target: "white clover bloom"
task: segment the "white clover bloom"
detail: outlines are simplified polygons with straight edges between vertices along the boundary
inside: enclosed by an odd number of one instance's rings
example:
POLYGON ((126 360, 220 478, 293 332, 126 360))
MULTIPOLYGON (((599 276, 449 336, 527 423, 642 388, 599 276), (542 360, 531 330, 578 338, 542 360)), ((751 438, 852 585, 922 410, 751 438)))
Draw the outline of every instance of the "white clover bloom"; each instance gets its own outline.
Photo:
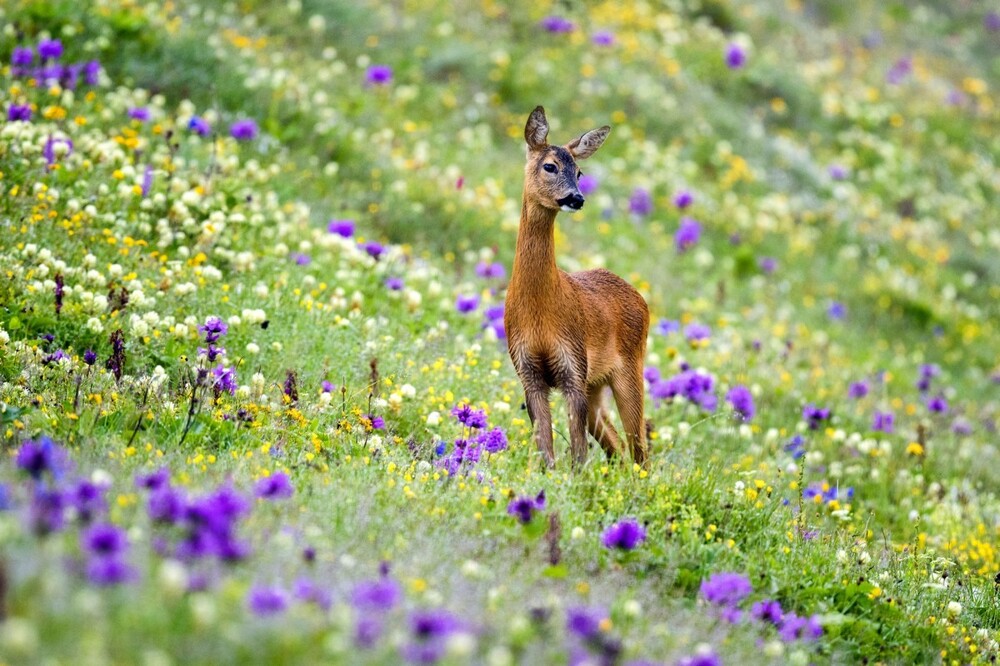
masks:
POLYGON ((437 411, 433 411, 426 417, 426 425, 432 427, 439 425, 441 421, 441 414, 437 411))
POLYGON ((251 342, 246 345, 245 350, 248 354, 253 355, 257 355, 260 351, 260 346, 253 342, 251 342))
POLYGON ((93 332, 98 334, 104 332, 104 327, 102 323, 98 317, 92 317, 88 319, 86 325, 87 329, 93 332))
POLYGON ((416 393, 416 389, 412 385, 407 383, 408 384, 403 384, 400 388, 400 392, 403 397, 407 398, 411 398, 415 397, 416 393))

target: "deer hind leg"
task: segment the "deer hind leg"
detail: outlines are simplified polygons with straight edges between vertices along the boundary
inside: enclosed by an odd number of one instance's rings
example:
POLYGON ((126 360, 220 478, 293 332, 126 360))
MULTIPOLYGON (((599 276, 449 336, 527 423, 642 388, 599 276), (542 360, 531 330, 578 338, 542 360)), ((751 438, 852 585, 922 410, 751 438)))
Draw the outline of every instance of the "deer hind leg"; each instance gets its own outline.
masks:
POLYGON ((543 384, 539 385, 525 386, 525 400, 530 420, 533 424, 534 438, 539 450, 543 455, 548 466, 553 468, 555 461, 552 432, 551 410, 549 403, 549 388, 543 384))
POLYGON ((609 417, 604 398, 604 391, 606 384, 589 386, 587 395, 588 401, 587 430, 601 446, 610 460, 617 454, 621 454, 621 443, 616 430, 609 417))
POLYGON ((611 385, 627 440, 634 462, 644 467, 648 467, 648 451, 645 433, 646 426, 644 418, 644 383, 640 369, 626 368, 612 375, 611 385))

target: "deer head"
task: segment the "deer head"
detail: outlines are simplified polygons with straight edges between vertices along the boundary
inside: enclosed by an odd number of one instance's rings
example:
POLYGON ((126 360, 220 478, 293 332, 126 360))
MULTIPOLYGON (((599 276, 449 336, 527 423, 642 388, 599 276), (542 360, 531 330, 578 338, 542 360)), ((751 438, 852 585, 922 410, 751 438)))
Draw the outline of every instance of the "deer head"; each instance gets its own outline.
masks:
POLYGON ((549 129, 543 108, 538 105, 530 115, 525 128, 525 138, 528 150, 525 171, 525 201, 534 203, 548 209, 570 211, 580 210, 585 201, 578 187, 578 179, 582 175, 576 161, 590 157, 602 144, 610 132, 610 126, 605 126, 587 132, 563 146, 550 146, 547 139, 549 129))

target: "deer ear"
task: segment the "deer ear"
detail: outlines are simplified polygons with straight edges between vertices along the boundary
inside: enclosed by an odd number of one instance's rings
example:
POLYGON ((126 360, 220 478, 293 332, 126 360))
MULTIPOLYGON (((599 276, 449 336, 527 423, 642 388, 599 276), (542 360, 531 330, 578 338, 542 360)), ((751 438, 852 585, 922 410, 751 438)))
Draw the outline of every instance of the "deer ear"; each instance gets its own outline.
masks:
POLYGON ((542 106, 537 106, 532 112, 529 117, 525 129, 525 140, 530 150, 539 150, 548 146, 547 137, 549 129, 544 110, 542 106))
POLYGON ((603 126, 603 127, 589 131, 565 146, 576 160, 585 159, 591 156, 604 142, 611 130, 610 126, 603 126))

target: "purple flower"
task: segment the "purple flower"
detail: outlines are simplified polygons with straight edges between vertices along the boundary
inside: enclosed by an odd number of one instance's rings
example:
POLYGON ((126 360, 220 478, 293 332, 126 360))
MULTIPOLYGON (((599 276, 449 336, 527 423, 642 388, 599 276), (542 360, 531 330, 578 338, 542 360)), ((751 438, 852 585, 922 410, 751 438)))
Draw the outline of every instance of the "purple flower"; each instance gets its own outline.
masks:
POLYGON ((303 266, 309 265, 311 262, 311 258, 309 255, 301 253, 293 253, 292 257, 296 265, 303 266))
POLYGON ((355 222, 351 219, 331 219, 328 224, 327 229, 329 233, 338 235, 344 238, 349 238, 353 236, 355 229, 355 222))
POLYGON ((381 64, 375 64, 368 67, 365 78, 366 84, 370 86, 384 86, 390 84, 393 78, 393 70, 389 65, 381 64))
POLYGON ((678 228, 674 237, 676 249, 678 253, 683 253, 695 245, 700 239, 702 227, 699 222, 689 217, 682 217, 678 228))
POLYGON ((831 179, 835 181, 841 181, 847 179, 849 172, 845 166, 838 164, 832 164, 828 166, 827 172, 831 179))
POLYGON ((121 555, 127 551, 128 545, 128 540, 124 530, 114 525, 107 523, 100 523, 91 526, 82 533, 80 539, 81 548, 91 555, 106 557, 121 555))
POLYGON ((611 525, 603 532, 601 541, 605 548, 631 551, 646 539, 646 529, 632 518, 626 518, 611 525))
POLYGON ((168 467, 162 467, 157 470, 148 474, 137 474, 135 480, 136 487, 151 490, 157 490, 168 486, 170 478, 170 471, 168 467))
POLYGON ((951 430, 954 434, 961 436, 967 436, 973 433, 973 427, 968 421, 961 417, 957 417, 952 423, 951 430))
POLYGON ((574 607, 567 609, 566 615, 567 629, 572 635, 585 640, 594 639, 601 631, 601 623, 608 618, 608 614, 603 608, 574 607))
POLYGON ((136 572, 120 556, 108 556, 106 557, 94 557, 89 560, 86 567, 86 574, 88 579, 92 584, 104 587, 126 583, 136 578, 136 572))
POLYGON ((256 122, 252 119, 241 119, 234 122, 230 127, 230 133, 232 137, 239 141, 247 141, 256 139, 259 133, 259 128, 256 122))
POLYGON ((297 600, 308 603, 312 603, 324 610, 329 610, 333 601, 331 593, 327 590, 321 587, 311 580, 303 577, 296 580, 293 585, 292 596, 297 600))
POLYGON ((468 403, 457 405, 451 410, 451 414, 462 424, 469 428, 485 428, 487 421, 485 411, 473 409, 468 403))
POLYGON ((772 257, 761 257, 758 261, 758 266, 761 272, 768 275, 774 273, 778 265, 777 260, 772 257))
POLYGON ((383 629, 381 620, 375 617, 370 616, 366 616, 358 619, 355 626, 354 641, 357 646, 364 649, 369 649, 374 647, 382 633, 383 629))
POLYGON ((891 412, 882 412, 877 410, 874 412, 873 419, 872 430, 878 432, 884 432, 890 435, 894 430, 894 414, 891 412))
POLYGON ((755 603, 751 608, 751 616, 755 619, 769 623, 778 626, 782 621, 783 615, 783 611, 779 602, 775 600, 764 600, 755 603))
POLYGON ((183 518, 187 505, 186 500, 181 491, 166 484, 162 486, 154 488, 147 501, 147 514, 154 523, 169 524, 175 524, 183 518))
POLYGON ((17 451, 15 462, 16 466, 37 481, 47 472, 55 478, 59 478, 65 470, 67 463, 66 451, 49 438, 42 435, 38 440, 26 440, 17 451))
POLYGON ((66 492, 65 497, 69 506, 75 510, 78 520, 84 524, 91 522, 95 517, 106 512, 107 506, 104 495, 107 488, 82 478, 77 482, 66 492))
POLYGON ((822 636, 823 630, 819 618, 815 615, 809 618, 800 617, 794 613, 788 613, 782 620, 779 629, 779 637, 783 640, 787 642, 798 640, 815 640, 822 636))
POLYGON ((504 430, 500 427, 496 427, 491 430, 485 431, 477 436, 476 441, 487 453, 497 453, 506 449, 508 445, 508 441, 504 430))
POLYGON ((221 318, 214 316, 208 317, 203 325, 198 326, 199 332, 203 334, 206 343, 213 343, 217 341, 228 332, 228 326, 221 318))
POLYGON ((586 196, 596 191, 599 185, 599 181, 596 176, 585 174, 578 179, 578 188, 582 195, 586 196))
POLYGON ((57 59, 61 57, 64 51, 62 43, 58 40, 41 40, 38 45, 38 54, 42 60, 57 59))
POLYGON ((65 513, 66 503, 63 494, 59 491, 38 486, 33 494, 28 510, 28 522, 33 533, 42 536, 62 530, 65 524, 65 513))
POLYGON ((235 375, 235 367, 225 367, 221 364, 213 369, 213 374, 214 378, 213 389, 219 392, 227 392, 234 395, 238 387, 235 375))
POLYGON ((728 68, 735 70, 744 66, 747 58, 745 50, 739 45, 735 43, 729 43, 726 48, 725 53, 725 62, 728 68))
POLYGON ((794 459, 798 459, 805 455, 805 445, 804 447, 805 439, 800 435, 795 435, 784 445, 784 450, 790 454, 794 459))
POLYGON ((707 601, 713 604, 723 606, 731 606, 738 603, 751 594, 752 588, 750 581, 745 575, 733 572, 721 572, 712 575, 701 583, 700 591, 707 601))
POLYGON ((330 393, 334 391, 336 387, 334 384, 327 380, 323 380, 321 383, 321 389, 323 393, 330 393))
POLYGON ((983 20, 984 28, 989 32, 1000 32, 1000 13, 994 11, 990 11, 985 15, 983 20))
POLYGON ((709 651, 703 653, 683 658, 678 662, 677 666, 722 666, 723 663, 720 657, 713 652, 709 651))
POLYGON ((12 50, 11 64, 17 67, 22 67, 31 65, 34 58, 34 50, 30 47, 23 47, 17 46, 12 50))
POLYGON ((536 497, 522 496, 515 497, 508 504, 507 511, 508 515, 514 516, 523 524, 529 524, 531 521, 535 512, 544 510, 546 503, 546 499, 544 489, 536 497))
POLYGON ((367 420, 370 424, 373 430, 383 429, 385 426, 385 421, 383 417, 371 414, 366 414, 363 418, 367 420))
POLYGON ((211 128, 208 122, 200 116, 192 116, 188 123, 188 129, 200 136, 206 136, 211 133, 211 128))
POLYGON ((256 615, 264 617, 276 615, 284 612, 288 606, 288 597, 285 591, 277 587, 271 587, 255 585, 249 591, 247 597, 247 608, 256 615))
POLYGON ((912 72, 912 58, 908 56, 898 59, 886 73, 886 81, 891 85, 897 85, 903 82, 912 72))
POLYGON ((726 396, 726 398, 742 421, 749 421, 755 416, 755 406, 751 392, 746 386, 740 385, 736 385, 730 389, 726 396))
POLYGON ((141 188, 141 193, 143 197, 147 197, 152 187, 154 171, 151 165, 147 165, 145 168, 141 188))
POLYGON ((712 392, 714 382, 710 376, 688 369, 668 379, 658 379, 651 382, 650 393, 655 401, 664 400, 671 401, 679 395, 696 404, 708 411, 714 411, 717 405, 717 398, 712 392))
POLYGON ((381 579, 361 582, 355 585, 351 594, 351 603, 358 611, 373 612, 387 612, 399 604, 402 598, 402 591, 397 581, 384 575, 381 579))
POLYGON ((855 399, 863 398, 869 394, 869 385, 867 381, 860 381, 858 382, 851 383, 848 389, 848 396, 855 399))
POLYGON ((474 311, 478 308, 480 300, 480 296, 476 294, 467 295, 461 294, 457 297, 455 305, 456 309, 459 313, 466 313, 474 311))
POLYGON ((101 69, 100 63, 96 60, 91 60, 84 64, 83 68, 86 86, 96 86, 99 82, 99 76, 101 69))
POLYGON ((661 335, 666 335, 680 331, 680 326, 679 321, 662 319, 656 324, 655 331, 661 335))
POLYGON ((8 109, 7 119, 11 122, 15 122, 19 121, 24 122, 30 122, 32 115, 32 111, 30 105, 26 104, 22 105, 15 104, 11 104, 8 109))
POLYGON ((818 430, 820 426, 821 422, 829 420, 832 415, 830 408, 821 408, 810 403, 804 406, 802 413, 803 418, 807 421, 810 430, 818 430))
POLYGON ((385 251, 385 249, 382 245, 375 241, 366 241, 361 247, 367 254, 377 260, 378 260, 385 251))
POLYGON ((629 212, 639 216, 644 216, 650 214, 653 209, 652 197, 649 191, 643 188, 636 188, 632 193, 629 200, 629 212))
POLYGON ((607 30, 598 30, 593 33, 591 39, 592 43, 598 46, 608 47, 615 45, 615 37, 613 33, 607 30))
POLYGON ((934 413, 942 414, 947 412, 949 407, 948 403, 944 396, 939 394, 939 395, 929 398, 926 403, 928 410, 934 413))
POLYGON ((694 198, 692 193, 689 190, 683 189, 676 192, 673 197, 673 202, 676 207, 683 210, 693 204, 694 198))
POLYGON ((540 22, 541 27, 547 31, 554 34, 569 33, 575 31, 575 24, 571 21, 563 17, 554 15, 549 15, 540 22))
POLYGON ((134 107, 129 109, 127 113, 129 118, 135 120, 142 122, 145 122, 149 120, 151 116, 149 109, 146 107, 134 107))
POLYGON ((916 387, 921 393, 925 393, 929 391, 931 385, 932 379, 940 374, 940 368, 935 364, 924 364, 920 366, 919 373, 919 378, 916 387))
POLYGON ((690 343, 707 339, 711 336, 711 329, 706 325, 698 323, 694 323, 687 325, 684 329, 684 334, 690 343))
POLYGON ((387 288, 392 291, 401 291, 404 287, 404 280, 399 277, 390 277, 385 279, 384 283, 387 288))
POLYGON ((475 271, 477 276, 488 279, 503 279, 506 275, 505 267, 502 263, 496 262, 491 263, 483 261, 476 264, 475 271))
POLYGON ((256 497, 269 500, 287 499, 294 494, 294 488, 287 474, 281 470, 266 477, 262 478, 255 483, 254 493, 256 497))
POLYGON ((842 320, 846 317, 847 311, 846 307, 842 302, 832 301, 828 307, 827 313, 830 318, 836 320, 842 320))
POLYGON ((49 165, 53 164, 56 160, 56 146, 64 146, 64 156, 72 154, 74 145, 71 139, 50 136, 47 140, 43 148, 43 155, 49 165))

